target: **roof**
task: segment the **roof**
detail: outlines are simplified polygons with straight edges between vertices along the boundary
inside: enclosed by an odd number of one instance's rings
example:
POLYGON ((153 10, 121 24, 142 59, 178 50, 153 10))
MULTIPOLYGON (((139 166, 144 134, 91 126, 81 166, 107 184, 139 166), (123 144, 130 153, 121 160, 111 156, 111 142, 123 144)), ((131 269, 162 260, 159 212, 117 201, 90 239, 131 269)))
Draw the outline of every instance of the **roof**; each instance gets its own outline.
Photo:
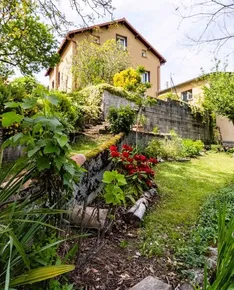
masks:
POLYGON ((191 83, 203 80, 204 76, 201 76, 191 79, 188 80, 180 83, 176 85, 174 85, 165 89, 159 91, 159 95, 166 93, 177 87, 178 87, 191 83))
MULTIPOLYGON (((61 44, 57 52, 61 55, 72 37, 76 34, 82 33, 84 32, 91 31, 97 28, 103 28, 116 23, 125 25, 135 36, 137 38, 157 57, 160 61, 161 64, 165 64, 166 60, 149 42, 131 25, 124 17, 120 19, 95 25, 79 29, 73 30, 68 32, 61 44)), ((49 68, 44 76, 48 76, 52 68, 49 68)))

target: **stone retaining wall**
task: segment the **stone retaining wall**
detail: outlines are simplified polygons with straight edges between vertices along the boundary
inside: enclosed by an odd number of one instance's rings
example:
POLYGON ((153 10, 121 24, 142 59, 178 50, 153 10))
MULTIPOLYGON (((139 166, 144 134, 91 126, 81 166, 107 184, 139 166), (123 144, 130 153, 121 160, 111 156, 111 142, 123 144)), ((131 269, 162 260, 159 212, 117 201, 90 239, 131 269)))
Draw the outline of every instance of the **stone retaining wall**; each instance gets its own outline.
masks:
MULTIPOLYGON (((194 140, 201 139, 204 143, 209 144, 211 139, 210 121, 208 117, 206 119, 199 114, 193 115, 191 109, 187 104, 177 101, 172 100, 170 101, 157 100, 157 104, 152 105, 144 107, 144 114, 146 118, 146 123, 144 127, 146 132, 150 132, 156 127, 158 128, 160 133, 169 133, 170 130, 175 130, 177 134, 184 138, 190 138, 194 140)), ((133 108, 137 108, 136 104, 125 99, 112 94, 104 90, 102 101, 102 106, 103 116, 104 120, 107 117, 108 111, 111 106, 117 107, 129 105, 133 108)))

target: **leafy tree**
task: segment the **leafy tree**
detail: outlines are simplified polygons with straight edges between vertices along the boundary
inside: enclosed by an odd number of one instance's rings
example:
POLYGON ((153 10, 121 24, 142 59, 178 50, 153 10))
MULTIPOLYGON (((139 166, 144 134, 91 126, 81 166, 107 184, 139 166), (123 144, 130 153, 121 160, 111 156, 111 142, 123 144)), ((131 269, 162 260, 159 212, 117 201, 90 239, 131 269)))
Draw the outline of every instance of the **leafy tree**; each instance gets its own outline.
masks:
POLYGON ((40 22, 40 18, 34 14, 34 5, 30 5, 31 1, 18 1, 20 0, 8 1, 4 0, 0 2, 0 68, 1 66, 0 72, 11 72, 17 66, 23 74, 30 74, 33 72, 39 72, 42 67, 54 66, 59 59, 58 55, 55 53, 56 47, 56 41, 48 26, 40 22))
POLYGON ((216 113, 226 117, 234 123, 234 74, 227 72, 216 72, 209 75, 207 79, 210 85, 203 87, 205 99, 204 106, 212 110, 216 113))
POLYGON ((78 88, 83 88, 89 85, 92 85, 100 83, 106 83, 113 84, 113 78, 116 73, 121 71, 129 67, 131 62, 129 52, 120 48, 118 43, 114 39, 106 41, 103 45, 98 45, 88 40, 85 40, 78 45, 76 53, 74 57, 72 70, 74 75, 75 80, 78 88))

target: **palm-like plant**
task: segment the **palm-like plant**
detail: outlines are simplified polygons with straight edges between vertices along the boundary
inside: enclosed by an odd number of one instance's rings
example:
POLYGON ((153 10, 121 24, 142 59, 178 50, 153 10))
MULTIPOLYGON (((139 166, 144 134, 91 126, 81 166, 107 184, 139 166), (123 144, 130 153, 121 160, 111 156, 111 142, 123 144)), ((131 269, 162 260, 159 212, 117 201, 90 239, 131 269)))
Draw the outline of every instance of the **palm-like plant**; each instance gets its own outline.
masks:
MULTIPOLYGON (((73 270, 75 266, 71 265, 50 266, 35 269, 31 269, 30 260, 37 252, 31 250, 31 246, 33 243, 35 238, 35 234, 46 227, 55 228, 54 226, 48 223, 48 219, 49 215, 60 214, 65 212, 62 210, 57 210, 49 208, 41 208, 39 203, 36 204, 31 201, 34 196, 20 197, 19 193, 23 186, 32 176, 35 166, 27 161, 25 166, 20 168, 12 177, 11 172, 15 170, 15 166, 8 171, 4 176, 0 177, 0 289, 3 288, 6 290, 10 287, 14 287, 25 284, 30 284, 51 278, 73 270)), ((38 250, 38 252, 41 252, 62 242, 63 241, 57 241, 38 250)))

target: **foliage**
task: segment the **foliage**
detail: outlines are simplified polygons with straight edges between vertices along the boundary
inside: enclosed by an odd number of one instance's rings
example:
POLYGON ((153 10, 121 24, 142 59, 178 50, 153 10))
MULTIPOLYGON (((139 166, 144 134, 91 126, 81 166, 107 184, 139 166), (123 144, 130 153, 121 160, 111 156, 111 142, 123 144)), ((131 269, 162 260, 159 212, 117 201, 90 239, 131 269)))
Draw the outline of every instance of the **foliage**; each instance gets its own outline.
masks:
POLYGON ((39 85, 35 78, 29 75, 28 76, 20 77, 14 79, 10 84, 13 87, 18 89, 21 88, 28 94, 32 94, 33 90, 39 85))
POLYGON ((145 71, 144 67, 139 66, 137 69, 129 68, 120 72, 115 74, 113 79, 115 88, 116 87, 122 87, 128 91, 136 92, 137 93, 141 95, 143 95, 146 91, 151 86, 150 83, 142 83, 141 75, 142 77, 142 75, 145 71))
POLYGON ((98 45, 88 40, 83 41, 78 44, 76 53, 73 59, 73 64, 72 69, 75 81, 78 89, 84 88, 87 86, 101 83, 105 83, 112 84, 114 75, 118 72, 123 70, 130 66, 130 56, 128 51, 120 49, 118 43, 113 39, 107 40, 104 44, 98 45))
POLYGON ((161 100, 167 100, 165 101, 169 100, 172 100, 181 101, 180 97, 178 96, 179 95, 171 92, 168 93, 164 94, 158 96, 157 98, 161 100))
POLYGON ((0 6, 0 40, 1 44, 0 49, 0 63, 2 68, 0 71, 4 76, 10 72, 16 67, 18 67, 22 73, 30 74, 33 72, 39 72, 42 67, 46 68, 47 67, 54 66, 59 60, 59 56, 55 53, 56 43, 54 36, 53 36, 49 27, 41 22, 39 17, 35 15, 34 11, 35 7, 30 1, 10 1, 2 0, 0 6))
POLYGON ((234 288, 234 283, 233 281, 234 275, 233 271, 234 263, 233 257, 234 253, 234 239, 233 235, 234 229, 234 221, 233 216, 227 224, 226 208, 221 208, 221 206, 219 210, 218 221, 218 253, 217 266, 215 278, 214 282, 210 286, 207 276, 207 272, 205 268, 205 274, 204 289, 209 290, 216 290, 221 289, 226 290, 234 288))
POLYGON ((183 145, 183 151, 185 156, 188 157, 193 157, 199 155, 199 154, 204 147, 204 143, 200 140, 192 141, 194 140, 188 139, 183 139, 182 143, 183 145))
POLYGON ((57 118, 53 116, 51 109, 52 105, 55 106, 59 103, 59 99, 52 95, 48 96, 43 94, 40 99, 35 98, 27 99, 23 99, 22 102, 7 102, 5 107, 12 108, 12 111, 2 114, 2 126, 6 127, 10 126, 16 122, 21 124, 23 131, 7 139, 3 145, 4 148, 10 145, 15 146, 19 144, 25 146, 26 154, 36 166, 36 171, 40 181, 41 191, 43 189, 49 193, 50 203, 62 203, 62 199, 69 197, 61 193, 64 189, 68 192, 73 192, 73 182, 79 177, 79 170, 76 164, 69 157, 70 147, 68 142, 68 138, 61 123, 57 118), (44 112, 37 113, 30 117, 26 117, 24 114, 25 110, 34 108, 40 100, 43 104, 43 108, 44 112), (21 110, 21 114, 15 113, 15 108, 19 108, 21 110))
POLYGON ((61 210, 56 210, 52 208, 41 208, 42 202, 38 197, 29 195, 24 197, 18 197, 23 187, 33 176, 35 167, 27 158, 17 162, 6 174, 1 175, 0 182, 0 249, 1 253, 0 258, 0 284, 1 288, 5 284, 5 289, 16 287, 20 285, 33 283, 49 279, 70 271, 74 269, 74 266, 70 265, 51 266, 35 267, 35 257, 39 256, 43 256, 44 251, 48 252, 56 245, 64 241, 62 240, 50 240, 47 244, 39 248, 34 248, 35 237, 41 235, 45 229, 57 229, 52 225, 50 216, 58 215, 66 212, 61 210), (32 201, 37 199, 37 203, 32 201))
POLYGON ((113 171, 105 171, 103 176, 103 180, 102 180, 106 185, 104 189, 105 191, 104 198, 106 203, 109 204, 116 205, 120 205, 125 204, 125 196, 123 191, 120 186, 123 186, 127 184, 126 180, 123 174, 117 173, 119 172, 115 170, 113 171))
MULTIPOLYGON (((194 237, 197 241, 193 249, 193 245, 189 244, 188 238, 199 217, 201 207, 205 201, 210 199, 222 188, 233 180, 234 163, 230 157, 223 153, 218 154, 214 153, 209 153, 204 158, 194 159, 189 162, 184 163, 172 162, 159 163, 157 173, 157 183, 159 193, 162 197, 160 201, 150 212, 144 220, 144 227, 141 233, 141 248, 144 255, 151 256, 163 252, 170 253, 171 264, 179 266, 184 269, 187 267, 179 261, 173 260, 176 249, 191 245, 191 254, 186 256, 191 260, 193 253, 197 251, 196 247, 199 243, 199 239, 195 236, 194 237)), ((204 221, 203 225, 208 228, 216 214, 209 215, 205 216, 206 210, 201 211, 204 215, 204 221)), ((201 229, 201 233, 205 232, 201 229)))
POLYGON ((183 139, 178 136, 174 131, 171 131, 170 136, 166 137, 162 140, 154 139, 150 141, 146 149, 146 153, 150 156, 161 157, 159 158, 170 159, 175 159, 182 157, 193 157, 199 155, 201 150, 204 148, 204 143, 200 140, 193 141, 192 139, 183 139))
POLYGON ((153 158, 149 158, 149 159, 145 156, 140 154, 136 154, 131 146, 124 144, 120 152, 118 152, 117 146, 110 146, 110 155, 111 159, 115 164, 121 174, 124 174, 128 183, 128 188, 127 192, 131 192, 132 189, 134 194, 139 195, 143 190, 148 189, 155 185, 153 179, 155 174, 153 168, 154 165, 157 164, 157 159, 153 158))
POLYGON ((226 221, 228 221, 232 218, 234 211, 234 189, 233 185, 222 189, 217 193, 209 198, 206 202, 201 208, 199 218, 194 229, 193 229, 188 238, 184 241, 184 245, 178 248, 176 252, 177 260, 183 263, 184 267, 200 267, 204 265, 205 260, 205 256, 208 250, 208 247, 212 245, 217 245, 218 235, 218 221, 217 217, 219 212, 220 205, 223 208, 225 204, 227 206, 226 221))
POLYGON ((103 93, 106 90, 111 93, 120 97, 127 99, 127 100, 139 103, 141 98, 135 93, 129 92, 119 87, 115 87, 111 85, 107 84, 101 84, 94 86, 89 86, 82 90, 73 92, 68 95, 71 97, 74 105, 79 108, 83 116, 83 123, 94 123, 100 120, 101 114, 101 104, 103 93))
POLYGON ((110 124, 110 126, 111 132, 116 134, 117 133, 124 132, 128 133, 130 130, 134 122, 136 114, 135 110, 128 106, 122 107, 124 106, 120 106, 120 108, 110 107, 109 110, 107 118, 110 124))
POLYGON ((204 106, 209 109, 220 115, 224 116, 234 123, 234 104, 233 100, 234 92, 234 74, 226 72, 216 72, 210 74, 208 78, 209 86, 204 86, 203 91, 204 89, 204 93, 205 99, 204 106))
POLYGON ((182 139, 175 134, 173 134, 168 137, 166 137, 162 140, 153 139, 148 145, 146 149, 146 154, 150 156, 158 157, 166 159, 176 159, 183 156, 183 148, 182 139))
POLYGON ((215 152, 223 152, 224 150, 222 146, 223 145, 217 144, 211 144, 211 150, 215 152))

